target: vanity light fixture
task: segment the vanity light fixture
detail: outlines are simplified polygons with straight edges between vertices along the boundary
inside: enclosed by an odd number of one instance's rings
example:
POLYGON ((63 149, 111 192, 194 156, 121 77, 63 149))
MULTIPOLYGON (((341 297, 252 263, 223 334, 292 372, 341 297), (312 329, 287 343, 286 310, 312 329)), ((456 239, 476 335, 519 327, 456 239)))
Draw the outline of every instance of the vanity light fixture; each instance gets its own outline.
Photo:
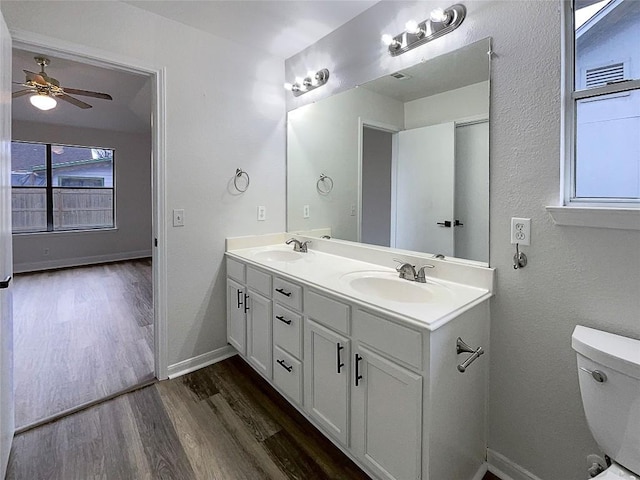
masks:
POLYGON ((329 70, 325 68, 317 71, 317 72, 310 71, 305 78, 297 77, 296 76, 295 83, 285 83, 284 88, 292 92, 295 97, 299 96, 307 92, 326 84, 329 78, 329 70))
POLYGON ((49 110, 57 106, 57 101, 51 96, 45 93, 36 93, 30 97, 30 103, 37 108, 44 111, 49 110))
POLYGON ((382 37, 383 44, 387 46, 390 55, 397 56, 425 43, 440 37, 456 29, 463 21, 466 15, 466 8, 461 4, 456 4, 446 9, 438 8, 432 11, 429 18, 419 23, 414 20, 408 21, 405 26, 405 31, 395 36, 384 34, 382 37))

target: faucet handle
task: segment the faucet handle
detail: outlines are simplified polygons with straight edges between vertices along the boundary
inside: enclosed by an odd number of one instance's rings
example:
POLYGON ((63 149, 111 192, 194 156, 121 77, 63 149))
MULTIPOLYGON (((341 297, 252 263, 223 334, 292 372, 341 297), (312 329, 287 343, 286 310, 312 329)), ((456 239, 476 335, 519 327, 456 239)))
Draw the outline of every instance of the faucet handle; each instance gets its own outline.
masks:
POLYGON ((307 251, 307 245, 312 243, 311 239, 306 241, 302 242, 300 246, 300 251, 304 253, 308 252, 307 251))
POLYGON ((427 283, 426 280, 426 276, 425 269, 431 269, 435 268, 435 266, 431 264, 425 264, 419 268, 418 272, 416 275, 416 282, 423 283, 427 283))

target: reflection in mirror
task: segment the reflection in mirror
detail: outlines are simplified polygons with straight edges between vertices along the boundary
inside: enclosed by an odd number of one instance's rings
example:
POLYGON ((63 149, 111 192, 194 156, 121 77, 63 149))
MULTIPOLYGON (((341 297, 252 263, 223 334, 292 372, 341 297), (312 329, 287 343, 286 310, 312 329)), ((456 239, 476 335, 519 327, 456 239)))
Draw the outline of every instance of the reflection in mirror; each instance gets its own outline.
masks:
POLYGON ((335 238, 489 263, 489 89, 491 40, 487 38, 452 52, 289 112, 287 142, 287 225, 290 232, 329 232, 335 238), (332 178, 333 187, 329 192, 317 186, 321 174, 332 178))

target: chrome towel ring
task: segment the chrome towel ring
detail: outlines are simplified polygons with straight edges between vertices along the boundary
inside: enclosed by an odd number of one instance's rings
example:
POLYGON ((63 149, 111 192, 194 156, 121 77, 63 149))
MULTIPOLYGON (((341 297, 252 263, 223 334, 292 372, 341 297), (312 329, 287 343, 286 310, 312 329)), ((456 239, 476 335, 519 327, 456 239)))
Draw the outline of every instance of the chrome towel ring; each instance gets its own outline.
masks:
POLYGON ((250 184, 250 179, 248 173, 237 167, 233 182, 235 187, 239 192, 244 193, 248 188, 250 184), (239 187, 238 184, 238 180, 243 177, 246 177, 246 183, 243 188, 239 187))
POLYGON ((324 174, 320 174, 320 178, 318 180, 316 185, 317 189, 320 194, 325 195, 329 194, 333 189, 334 183, 332 178, 324 174))

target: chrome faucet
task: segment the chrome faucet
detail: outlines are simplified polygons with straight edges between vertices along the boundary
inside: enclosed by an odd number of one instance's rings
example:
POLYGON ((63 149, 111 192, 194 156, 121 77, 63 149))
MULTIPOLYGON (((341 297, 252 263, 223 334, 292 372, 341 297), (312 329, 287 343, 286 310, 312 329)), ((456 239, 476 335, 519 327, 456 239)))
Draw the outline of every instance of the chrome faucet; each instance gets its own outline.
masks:
POLYGON ((420 267, 416 274, 415 266, 398 259, 393 260, 399 263, 396 267, 396 271, 399 272, 399 277, 410 281, 414 281, 420 283, 427 283, 426 278, 425 270, 427 269, 434 268, 434 265, 426 264, 420 267))
POLYGON ((296 252, 307 253, 308 250, 307 247, 308 244, 312 243, 311 241, 307 241, 301 242, 294 238, 292 238, 284 242, 288 245, 292 243, 294 243, 294 251, 296 252))

